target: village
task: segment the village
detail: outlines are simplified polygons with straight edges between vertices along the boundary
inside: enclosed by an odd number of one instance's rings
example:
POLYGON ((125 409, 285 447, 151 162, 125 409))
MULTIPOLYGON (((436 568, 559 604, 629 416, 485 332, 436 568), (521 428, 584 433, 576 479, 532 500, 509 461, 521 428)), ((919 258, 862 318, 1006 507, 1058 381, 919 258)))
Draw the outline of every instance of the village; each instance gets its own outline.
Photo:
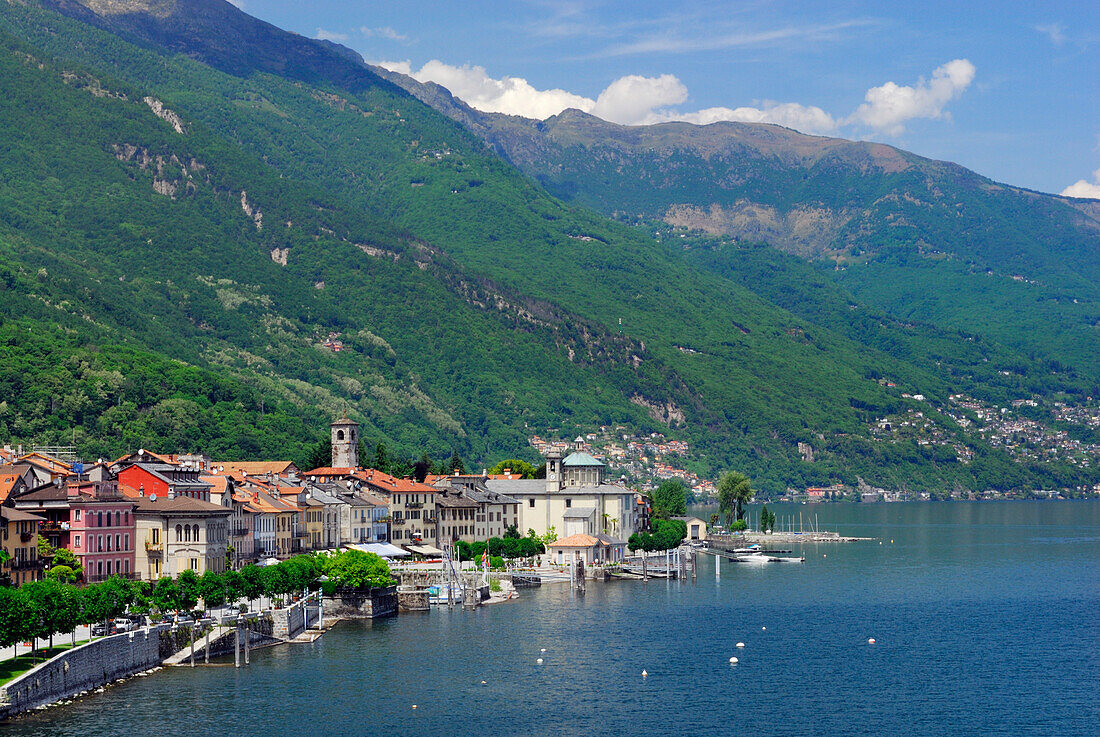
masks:
POLYGON ((88 584, 116 575, 141 581, 177 576, 184 570, 225 572, 248 564, 272 564, 302 553, 355 548, 387 558, 449 555, 457 544, 528 535, 544 542, 546 561, 564 562, 577 558, 588 563, 622 560, 631 534, 648 528, 650 504, 646 495, 609 480, 607 466, 586 452, 546 449, 546 478, 524 478, 508 469, 501 473, 430 475, 422 480, 395 477, 358 464, 359 425, 347 418, 331 424, 332 465, 304 470, 287 461, 221 462, 199 454, 160 454, 143 449, 117 459, 89 464, 69 463, 42 452, 7 451, 0 469, 0 512, 3 516, 4 572, 14 585, 42 578, 56 550, 70 551, 88 584))

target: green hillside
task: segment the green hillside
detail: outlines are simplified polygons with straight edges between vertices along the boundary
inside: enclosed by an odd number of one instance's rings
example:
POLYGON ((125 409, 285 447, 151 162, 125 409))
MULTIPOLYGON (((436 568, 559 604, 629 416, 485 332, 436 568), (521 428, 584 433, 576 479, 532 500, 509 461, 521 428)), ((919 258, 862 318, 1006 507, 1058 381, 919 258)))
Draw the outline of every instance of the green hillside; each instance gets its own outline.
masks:
MULTIPOLYGON (((840 315, 849 306, 842 290, 822 299, 790 300, 782 279, 800 279, 799 266, 776 254, 690 249, 555 199, 463 128, 331 46, 283 33, 217 1, 159 2, 151 15, 141 3, 97 3, 98 17, 72 2, 55 4, 74 18, 19 4, 0 7, 0 73, 7 94, 0 101, 0 279, 5 348, 0 434, 23 442, 75 439, 92 456, 133 448, 208 450, 232 457, 301 456, 325 431, 329 417, 346 412, 366 423, 365 434, 407 454, 461 452, 480 466, 523 453, 527 435, 554 427, 565 433, 616 423, 687 437, 699 451, 693 464, 707 474, 735 465, 770 490, 835 480, 968 488, 1074 483, 1093 472, 1049 464, 1017 465, 1003 452, 941 417, 944 428, 977 459, 971 464, 911 442, 886 446, 870 440, 869 422, 918 405, 901 393, 921 393, 942 405, 953 391, 975 391, 989 378, 975 364, 1017 360, 1020 354, 992 345, 952 350, 955 333, 926 325, 920 331, 861 312, 871 334, 840 315), (930 356, 933 346, 960 370, 946 374, 930 356), (750 268, 776 270, 776 280, 746 279, 750 268), (818 447, 815 463, 800 460, 799 442, 818 447)), ((1035 387, 1049 393, 1080 388, 1074 376, 1035 387)), ((1011 390, 1004 379, 987 392, 1011 390)))

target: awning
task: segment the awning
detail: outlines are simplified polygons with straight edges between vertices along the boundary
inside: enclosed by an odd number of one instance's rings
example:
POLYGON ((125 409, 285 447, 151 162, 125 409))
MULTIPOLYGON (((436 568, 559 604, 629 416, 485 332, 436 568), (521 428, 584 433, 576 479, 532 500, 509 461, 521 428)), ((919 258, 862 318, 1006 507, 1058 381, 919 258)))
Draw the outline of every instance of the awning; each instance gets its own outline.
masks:
POLYGON ((416 554, 426 556, 440 556, 444 555, 444 551, 429 545, 406 545, 406 549, 416 554))
POLYGON ((365 552, 372 553, 384 558, 407 557, 411 554, 395 546, 384 543, 366 543, 362 544, 349 544, 347 547, 365 552))

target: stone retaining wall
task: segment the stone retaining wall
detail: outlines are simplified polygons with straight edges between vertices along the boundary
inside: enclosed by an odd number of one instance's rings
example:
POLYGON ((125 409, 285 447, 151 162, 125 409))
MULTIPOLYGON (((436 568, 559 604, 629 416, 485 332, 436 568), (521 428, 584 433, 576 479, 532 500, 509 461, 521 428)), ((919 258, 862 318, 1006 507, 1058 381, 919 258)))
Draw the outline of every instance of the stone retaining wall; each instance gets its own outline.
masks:
POLYGON ((398 610, 398 596, 396 586, 372 589, 368 592, 339 592, 323 598, 324 616, 332 618, 371 619, 396 615, 398 610))
POLYGON ((161 665, 160 643, 162 634, 167 632, 168 625, 161 626, 106 637, 76 647, 38 666, 0 688, 0 719, 4 719, 25 711, 60 700, 161 665))

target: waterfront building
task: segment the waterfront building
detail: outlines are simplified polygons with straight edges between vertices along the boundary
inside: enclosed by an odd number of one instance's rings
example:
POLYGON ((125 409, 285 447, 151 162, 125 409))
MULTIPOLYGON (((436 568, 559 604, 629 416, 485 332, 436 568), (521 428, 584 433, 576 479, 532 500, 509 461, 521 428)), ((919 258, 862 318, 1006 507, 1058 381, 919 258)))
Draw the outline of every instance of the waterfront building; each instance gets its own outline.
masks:
POLYGON ((2 547, 8 558, 0 564, 0 584, 5 580, 17 586, 30 581, 39 580, 43 574, 42 562, 38 556, 38 526, 45 518, 15 509, 0 506, 0 536, 2 536, 2 547))
MULTIPOLYGON (((487 475, 453 475, 438 478, 432 485, 439 489, 448 489, 458 493, 476 505, 471 525, 458 525, 472 527, 473 540, 483 540, 494 537, 502 537, 509 526, 515 525, 518 530, 520 519, 520 500, 487 488, 487 475)), ((441 517, 438 521, 439 528, 444 527, 441 517)), ((452 506, 456 510, 461 508, 452 506)))
POLYGON ((113 468, 118 467, 117 475, 120 485, 143 492, 145 496, 155 495, 159 498, 165 498, 170 494, 175 497, 187 497, 206 502, 210 502, 211 485, 201 480, 202 471, 196 468, 186 467, 170 462, 138 462, 126 464, 114 464, 113 468))
POLYGON ((556 449, 550 449, 546 456, 546 479, 487 479, 486 486, 492 491, 517 499, 519 503, 521 531, 533 529, 537 535, 545 535, 552 527, 560 535, 568 528, 575 534, 595 535, 603 532, 617 538, 626 538, 639 529, 639 514, 635 492, 621 485, 608 483, 606 479, 607 466, 587 453, 575 452, 564 459, 556 449))
POLYGON ((588 565, 596 563, 604 564, 621 562, 625 556, 626 542, 602 533, 594 535, 579 533, 550 543, 548 547, 550 562, 559 565, 566 565, 572 562, 581 561, 588 565))
POLYGON ((362 489, 384 498, 388 502, 390 520, 389 540, 399 545, 425 542, 434 543, 436 539, 436 499, 439 493, 437 488, 408 478, 400 479, 373 469, 367 469, 355 478, 362 480, 362 489))
POLYGON ((460 540, 471 543, 477 541, 475 519, 479 509, 478 503, 464 495, 460 487, 453 489, 449 486, 445 486, 436 497, 437 523, 437 538, 438 544, 452 543, 460 540))
POLYGON ((701 519, 694 517, 673 517, 673 519, 684 522, 686 527, 686 540, 698 540, 702 541, 707 539, 707 523, 701 519))
POLYGON ((206 571, 223 572, 227 569, 227 549, 232 509, 194 498, 171 495, 164 497, 153 494, 133 499, 135 506, 136 533, 142 541, 143 554, 137 556, 137 573, 139 577, 152 580, 165 576, 177 577, 183 570, 192 570, 200 575, 206 571))
POLYGON ((85 582, 97 582, 116 575, 129 578, 134 576, 136 531, 134 514, 135 502, 121 492, 117 481, 74 481, 67 485, 67 500, 70 512, 69 529, 70 549, 82 563, 85 582))
POLYGON ((8 499, 7 504, 15 509, 37 515, 45 520, 39 524, 38 535, 54 548, 68 548, 70 543, 69 534, 69 509, 68 492, 60 478, 54 481, 29 490, 16 497, 8 499))

